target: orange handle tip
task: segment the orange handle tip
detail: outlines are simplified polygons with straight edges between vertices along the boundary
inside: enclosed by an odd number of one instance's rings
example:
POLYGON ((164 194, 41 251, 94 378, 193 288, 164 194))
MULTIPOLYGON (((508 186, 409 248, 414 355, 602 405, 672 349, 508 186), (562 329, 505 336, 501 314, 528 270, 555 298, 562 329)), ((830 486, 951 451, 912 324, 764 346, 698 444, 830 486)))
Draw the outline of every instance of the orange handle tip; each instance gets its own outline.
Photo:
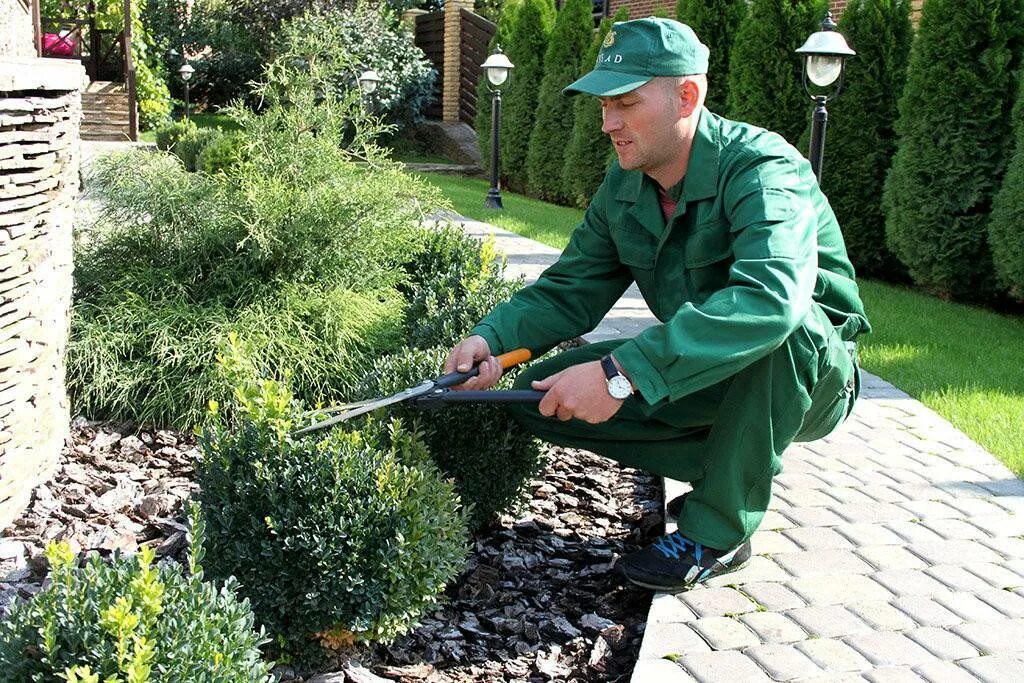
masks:
POLYGON ((530 360, 532 355, 529 349, 521 348, 516 350, 505 353, 497 357, 497 359, 503 369, 507 369, 530 360))

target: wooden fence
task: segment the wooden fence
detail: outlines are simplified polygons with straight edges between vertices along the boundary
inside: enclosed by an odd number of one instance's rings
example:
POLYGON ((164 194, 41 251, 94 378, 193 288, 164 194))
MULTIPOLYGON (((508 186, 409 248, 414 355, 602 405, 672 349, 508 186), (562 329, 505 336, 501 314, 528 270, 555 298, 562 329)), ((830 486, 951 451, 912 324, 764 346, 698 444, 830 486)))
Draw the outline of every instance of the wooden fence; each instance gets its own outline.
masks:
POLYGON ((487 59, 489 44, 496 32, 497 25, 474 13, 462 8, 461 16, 460 86, 459 93, 459 120, 473 127, 476 113, 476 90, 479 79, 484 76, 481 64, 487 59))
POLYGON ((426 109, 425 114, 428 119, 442 119, 442 107, 444 76, 444 12, 434 12, 415 16, 415 43, 424 53, 437 72, 431 103, 426 109))

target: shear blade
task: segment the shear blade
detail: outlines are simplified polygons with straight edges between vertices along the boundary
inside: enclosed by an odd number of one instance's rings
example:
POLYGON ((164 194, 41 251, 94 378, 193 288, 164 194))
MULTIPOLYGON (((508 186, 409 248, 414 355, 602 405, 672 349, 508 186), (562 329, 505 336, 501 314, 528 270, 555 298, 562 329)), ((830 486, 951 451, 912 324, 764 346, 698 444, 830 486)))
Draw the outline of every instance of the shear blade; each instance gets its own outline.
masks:
POLYGON ((300 435, 331 426, 356 416, 364 414, 385 406, 401 402, 410 398, 430 392, 434 387, 434 383, 430 380, 419 385, 405 390, 391 396, 379 399, 361 402, 354 407, 347 410, 326 420, 316 423, 295 432, 294 435, 300 435))

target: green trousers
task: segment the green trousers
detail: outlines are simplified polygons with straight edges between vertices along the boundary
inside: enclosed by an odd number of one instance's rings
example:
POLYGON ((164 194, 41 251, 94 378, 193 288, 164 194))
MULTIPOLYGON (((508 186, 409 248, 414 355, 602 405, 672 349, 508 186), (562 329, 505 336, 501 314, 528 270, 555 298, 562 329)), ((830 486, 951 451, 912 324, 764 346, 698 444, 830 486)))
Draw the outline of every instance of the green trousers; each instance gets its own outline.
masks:
MULTIPOLYGON (((782 453, 793 441, 810 441, 828 434, 847 417, 860 390, 853 343, 843 342, 817 304, 804 322, 778 349, 728 379, 674 401, 651 406, 637 395, 627 398, 614 417, 596 426, 575 419, 564 421, 540 415, 535 404, 508 406, 515 419, 538 438, 556 444, 584 449, 612 458, 623 464, 693 484, 678 521, 678 529, 689 538, 715 549, 730 549, 751 536, 761 522, 770 502, 772 478, 782 470, 782 453)), ((516 388, 529 388, 530 381, 547 377, 569 366, 596 360, 614 351, 625 339, 601 342, 574 348, 532 364, 517 377, 516 388)))

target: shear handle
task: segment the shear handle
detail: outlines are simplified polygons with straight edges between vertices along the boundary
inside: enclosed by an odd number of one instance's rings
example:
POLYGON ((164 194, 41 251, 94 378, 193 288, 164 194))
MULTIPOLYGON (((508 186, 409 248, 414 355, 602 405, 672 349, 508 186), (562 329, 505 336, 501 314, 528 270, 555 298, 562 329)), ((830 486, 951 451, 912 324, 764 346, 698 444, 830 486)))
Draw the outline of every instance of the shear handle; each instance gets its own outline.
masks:
MULTIPOLYGON (((446 374, 434 380, 435 387, 439 389, 447 388, 458 385, 479 374, 479 363, 466 372, 454 372, 446 374)), ((530 359, 531 353, 528 349, 522 348, 498 356, 497 359, 503 369, 506 370, 518 364, 525 362, 530 359)))

